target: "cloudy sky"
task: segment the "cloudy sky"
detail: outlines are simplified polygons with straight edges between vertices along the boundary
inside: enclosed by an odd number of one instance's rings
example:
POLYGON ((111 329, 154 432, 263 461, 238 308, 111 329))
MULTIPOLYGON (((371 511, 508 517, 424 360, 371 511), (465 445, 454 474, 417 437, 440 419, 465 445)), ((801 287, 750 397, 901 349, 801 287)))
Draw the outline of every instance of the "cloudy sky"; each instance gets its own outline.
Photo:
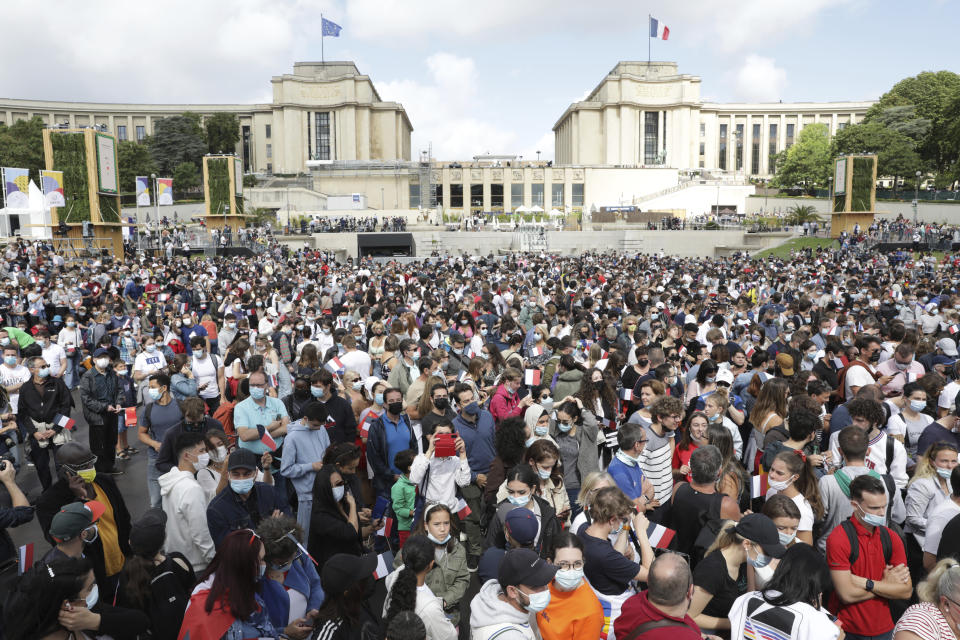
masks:
POLYGON ((568 0, 240 0, 228 3, 205 0, 153 0, 145 2, 47 0, 42 7, 25 0, 9 0, 0 13, 4 36, 0 40, 0 96, 12 98, 163 103, 238 103, 270 101, 270 76, 291 71, 294 60, 320 60, 320 13, 344 27, 339 38, 325 38, 325 53, 328 60, 351 60, 373 80, 383 99, 403 102, 414 127, 413 154, 431 142, 437 159, 464 159, 486 152, 553 157, 552 126, 569 104, 586 96, 619 60, 646 60, 648 12, 671 28, 669 41, 653 41, 652 59, 678 61, 681 72, 701 76, 704 101, 815 101, 875 99, 899 79, 926 70, 959 70, 957 0, 921 0, 906 4, 889 0, 672 0, 575 2, 568 0))

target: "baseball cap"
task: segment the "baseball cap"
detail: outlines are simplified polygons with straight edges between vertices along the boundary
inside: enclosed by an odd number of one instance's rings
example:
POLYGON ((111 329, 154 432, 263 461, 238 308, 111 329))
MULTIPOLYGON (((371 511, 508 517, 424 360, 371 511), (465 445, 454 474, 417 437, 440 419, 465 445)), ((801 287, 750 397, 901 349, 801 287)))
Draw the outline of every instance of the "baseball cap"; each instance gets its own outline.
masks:
POLYGON ((535 541, 539 530, 539 523, 534 514, 528 509, 521 508, 511 510, 506 516, 504 523, 505 530, 518 544, 525 545, 530 545, 535 541))
POLYGON ((102 357, 100 356, 105 356, 109 357, 109 354, 110 355, 108 350, 104 348, 99 348, 94 351, 93 356, 95 358, 102 357))
MULTIPOLYGON (((535 588, 546 586, 553 580, 557 568, 547 563, 534 551, 530 549, 521 548, 508 550, 499 564, 498 581, 502 589, 511 586, 523 585, 535 588)), ((774 531, 776 536, 776 529, 774 525, 774 531)))
POLYGON ((945 355, 952 357, 956 357, 960 354, 958 354, 957 346, 954 340, 950 338, 942 338, 935 343, 936 348, 942 350, 945 355))
POLYGON ((361 556, 357 556, 349 554, 336 554, 327 560, 322 567, 321 576, 321 585, 325 593, 341 594, 354 584, 367 577, 372 575, 377 566, 377 557, 374 553, 361 556))
POLYGON ((761 546, 764 553, 775 558, 781 558, 786 552, 785 546, 780 542, 777 527, 768 516, 758 513, 753 513, 743 517, 735 528, 735 532, 742 537, 761 546))
POLYGON ((228 459, 228 472, 237 469, 257 470, 260 457, 248 449, 236 448, 230 455, 228 459))
POLYGON ((734 381, 734 377, 732 372, 726 368, 721 368, 716 375, 716 383, 726 383, 732 385, 734 381))
POLYGON ((792 376, 794 373, 794 362, 792 356, 786 353, 778 353, 776 357, 776 363, 783 375, 788 376, 792 376))
POLYGON ((75 502, 66 505, 52 517, 49 533, 55 540, 66 541, 74 538, 97 521, 105 511, 105 506, 97 501, 75 502))
POLYGON ((129 539, 131 547, 134 551, 146 553, 155 552, 162 547, 166 537, 165 530, 167 519, 166 513, 160 508, 150 508, 141 517, 132 524, 129 539))

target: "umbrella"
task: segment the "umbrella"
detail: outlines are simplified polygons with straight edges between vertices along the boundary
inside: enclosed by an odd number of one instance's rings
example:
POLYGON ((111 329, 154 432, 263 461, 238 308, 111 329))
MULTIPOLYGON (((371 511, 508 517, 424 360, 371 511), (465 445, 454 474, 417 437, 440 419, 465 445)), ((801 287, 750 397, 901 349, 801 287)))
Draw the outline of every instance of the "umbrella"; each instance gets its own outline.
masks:
POLYGON ((554 217, 563 216, 564 214, 560 211, 558 209, 554 208, 549 213, 550 216, 554 217))
POLYGON ((535 206, 528 210, 536 213, 540 213, 544 212, 544 209, 538 205, 535 206))
POLYGON ((515 214, 516 213, 526 213, 532 210, 522 205, 513 210, 515 214))

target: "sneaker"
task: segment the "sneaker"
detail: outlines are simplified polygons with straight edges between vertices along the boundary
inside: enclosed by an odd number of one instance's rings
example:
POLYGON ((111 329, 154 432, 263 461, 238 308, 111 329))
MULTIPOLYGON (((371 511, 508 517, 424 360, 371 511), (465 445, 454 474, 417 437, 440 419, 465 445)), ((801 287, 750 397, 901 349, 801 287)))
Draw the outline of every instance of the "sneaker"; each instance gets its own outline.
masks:
POLYGON ((477 571, 478 564, 479 560, 479 557, 471 554, 472 555, 468 555, 467 562, 468 571, 472 573, 477 571))

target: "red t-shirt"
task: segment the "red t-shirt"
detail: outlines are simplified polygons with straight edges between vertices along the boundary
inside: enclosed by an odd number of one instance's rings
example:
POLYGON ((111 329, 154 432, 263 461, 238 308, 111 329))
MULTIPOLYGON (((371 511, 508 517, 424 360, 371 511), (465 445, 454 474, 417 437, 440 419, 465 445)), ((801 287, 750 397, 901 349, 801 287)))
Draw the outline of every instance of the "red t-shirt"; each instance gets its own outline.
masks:
MULTIPOLYGON (((684 465, 688 465, 691 455, 698 447, 697 443, 691 442, 688 449, 683 449, 679 446, 675 447, 672 462, 672 468, 678 470, 684 465)), ((692 477, 689 473, 685 476, 688 483, 692 481, 692 477)))
MULTIPOLYGON (((830 569, 839 571, 848 570, 854 575, 880 582, 886 565, 878 527, 869 533, 854 516, 850 519, 858 533, 859 553, 858 557, 852 568, 849 561, 850 542, 842 526, 835 527, 828 537, 826 549, 827 562, 830 569)), ((875 597, 865 601, 849 605, 842 605, 835 591, 830 598, 829 608, 843 623, 844 631, 858 635, 873 636, 887 633, 894 628, 888 601, 880 597, 875 597)), ((902 541, 896 534, 888 530, 892 547, 892 552, 889 564, 896 566, 907 562, 902 541)))

